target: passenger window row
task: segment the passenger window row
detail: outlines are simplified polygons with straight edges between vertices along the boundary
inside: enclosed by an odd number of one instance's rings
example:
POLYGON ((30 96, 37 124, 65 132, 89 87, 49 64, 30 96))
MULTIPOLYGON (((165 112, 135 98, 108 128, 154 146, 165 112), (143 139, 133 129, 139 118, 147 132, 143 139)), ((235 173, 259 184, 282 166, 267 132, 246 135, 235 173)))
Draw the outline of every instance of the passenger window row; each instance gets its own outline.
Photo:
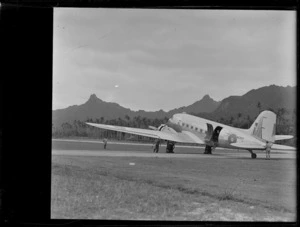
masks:
POLYGON ((202 133, 207 132, 202 129, 197 127, 191 126, 188 124, 182 123, 182 126, 187 128, 191 127, 189 128, 196 130, 194 131, 198 131, 202 133))

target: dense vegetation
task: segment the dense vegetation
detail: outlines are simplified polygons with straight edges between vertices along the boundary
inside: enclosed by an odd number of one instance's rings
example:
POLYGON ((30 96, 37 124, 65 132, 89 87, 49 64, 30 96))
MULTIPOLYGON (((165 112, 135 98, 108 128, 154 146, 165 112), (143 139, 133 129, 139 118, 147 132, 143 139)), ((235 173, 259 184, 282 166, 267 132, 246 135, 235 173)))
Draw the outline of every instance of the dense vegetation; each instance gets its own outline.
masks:
MULTIPOLYGON (((85 124, 85 122, 89 122, 122 126, 138 128, 143 128, 147 129, 149 125, 157 127, 167 122, 169 118, 157 119, 151 119, 144 117, 137 116, 131 119, 128 115, 125 119, 119 118, 118 119, 106 120, 102 117, 101 118, 93 119, 89 118, 84 121, 75 120, 71 123, 68 122, 64 123, 59 127, 52 127, 52 135, 54 138, 77 137, 85 137, 97 139, 106 138, 116 140, 125 140, 148 141, 152 141, 152 139, 139 136, 130 135, 123 133, 100 129, 85 124)), ((289 111, 283 108, 280 108, 275 111, 271 109, 269 109, 277 114, 277 123, 276 134, 280 134, 287 135, 287 134, 296 135, 296 111, 289 111)), ((242 128, 249 128, 255 119, 251 119, 249 115, 244 115, 241 113, 234 115, 230 115, 226 117, 218 117, 207 114, 193 114, 193 115, 202 117, 235 127, 242 128)), ((295 145, 296 141, 295 139, 288 141, 284 144, 295 145)), ((260 112, 260 106, 258 102, 258 112, 260 112)))
POLYGON ((134 117, 132 120, 129 116, 125 116, 125 120, 121 118, 109 120, 105 120, 103 117, 95 119, 88 118, 83 122, 75 119, 72 123, 64 123, 58 128, 52 127, 52 135, 54 138, 71 137, 75 137, 102 138, 106 138, 116 140, 122 140, 126 139, 140 141, 152 141, 152 139, 139 136, 130 135, 125 133, 116 132, 108 130, 105 130, 93 127, 84 123, 87 122, 114 125, 130 127, 139 128, 148 128, 148 126, 153 126, 157 127, 167 122, 169 118, 157 119, 150 119, 143 117, 142 119, 140 116, 134 117))

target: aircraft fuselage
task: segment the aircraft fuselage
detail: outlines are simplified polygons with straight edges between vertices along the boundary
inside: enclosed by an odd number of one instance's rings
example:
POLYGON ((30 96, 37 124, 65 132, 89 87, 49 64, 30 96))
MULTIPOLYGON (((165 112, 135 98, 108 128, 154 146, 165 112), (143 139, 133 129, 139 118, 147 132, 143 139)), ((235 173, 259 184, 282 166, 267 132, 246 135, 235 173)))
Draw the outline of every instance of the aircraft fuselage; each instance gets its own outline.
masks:
POLYGON ((193 134, 208 145, 213 147, 217 147, 230 148, 236 149, 236 147, 230 145, 233 143, 252 142, 256 142, 263 145, 266 143, 262 139, 256 138, 250 135, 246 130, 233 127, 198 117, 186 114, 176 114, 167 122, 167 126, 171 127, 177 132, 189 132, 193 134))

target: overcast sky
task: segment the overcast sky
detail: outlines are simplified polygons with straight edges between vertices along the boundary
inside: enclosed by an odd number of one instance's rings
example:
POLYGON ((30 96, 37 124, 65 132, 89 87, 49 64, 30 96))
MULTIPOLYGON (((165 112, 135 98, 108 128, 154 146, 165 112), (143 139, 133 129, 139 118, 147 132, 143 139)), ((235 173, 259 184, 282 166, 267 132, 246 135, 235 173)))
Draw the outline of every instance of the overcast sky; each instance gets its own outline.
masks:
POLYGON ((296 55, 295 30, 296 14, 292 11, 261 11, 197 10, 134 9, 112 9, 56 8, 54 12, 53 49, 53 109, 65 108, 71 105, 80 105, 87 101, 90 95, 94 93, 103 101, 114 102, 133 110, 166 110, 189 105, 201 99, 205 94, 209 94, 214 100, 219 101, 231 95, 242 95, 250 90, 273 84, 284 86, 296 86, 296 55))

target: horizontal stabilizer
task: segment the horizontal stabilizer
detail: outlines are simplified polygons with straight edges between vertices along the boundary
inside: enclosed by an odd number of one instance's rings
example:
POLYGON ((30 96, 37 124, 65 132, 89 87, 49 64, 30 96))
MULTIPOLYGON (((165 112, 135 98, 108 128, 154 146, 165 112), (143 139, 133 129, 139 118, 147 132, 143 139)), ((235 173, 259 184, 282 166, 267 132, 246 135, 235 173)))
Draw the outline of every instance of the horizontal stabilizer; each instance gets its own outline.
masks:
POLYGON ((265 149, 265 146, 261 145, 257 143, 252 143, 246 142, 248 143, 243 143, 239 142, 241 143, 233 143, 229 144, 231 145, 238 148, 249 149, 265 149))
MULTIPOLYGON (((263 145, 262 145, 255 143, 233 143, 229 145, 231 145, 238 148, 245 149, 252 149, 263 150, 267 148, 263 145)), ((271 150, 275 150, 290 151, 294 151, 297 149, 294 147, 283 145, 278 144, 274 144, 271 146, 271 150)))
POLYGON ((292 139, 294 137, 291 135, 275 135, 275 141, 282 140, 292 139))
POLYGON ((283 145, 277 144, 273 144, 271 148, 271 150, 279 150, 292 151, 296 151, 296 148, 294 147, 283 145))

